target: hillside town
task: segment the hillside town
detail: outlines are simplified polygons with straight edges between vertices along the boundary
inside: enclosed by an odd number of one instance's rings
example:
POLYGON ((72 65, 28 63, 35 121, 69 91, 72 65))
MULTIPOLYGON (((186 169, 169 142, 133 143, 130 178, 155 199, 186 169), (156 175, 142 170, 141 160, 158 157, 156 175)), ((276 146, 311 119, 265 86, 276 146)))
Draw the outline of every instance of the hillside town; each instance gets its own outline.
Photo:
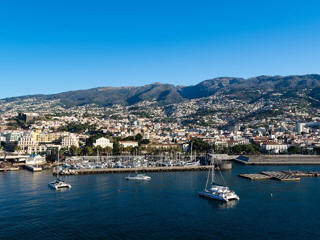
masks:
POLYGON ((301 103, 289 98, 284 99, 261 100, 252 104, 244 101, 227 99, 222 96, 212 96, 210 97, 190 100, 178 104, 160 105, 155 102, 149 102, 145 101, 131 106, 117 105, 106 107, 90 104, 82 106, 65 107, 56 100, 45 100, 41 101, 31 98, 0 103, 0 129, 1 151, 20 154, 49 154, 55 149, 60 149, 61 153, 68 156, 85 155, 96 155, 98 150, 103 155, 138 154, 158 154, 162 152, 176 152, 187 153, 190 149, 190 142, 197 141, 194 147, 194 151, 205 152, 214 150, 219 153, 246 154, 258 154, 262 153, 273 154, 320 154, 320 110, 310 106, 304 107, 301 103))

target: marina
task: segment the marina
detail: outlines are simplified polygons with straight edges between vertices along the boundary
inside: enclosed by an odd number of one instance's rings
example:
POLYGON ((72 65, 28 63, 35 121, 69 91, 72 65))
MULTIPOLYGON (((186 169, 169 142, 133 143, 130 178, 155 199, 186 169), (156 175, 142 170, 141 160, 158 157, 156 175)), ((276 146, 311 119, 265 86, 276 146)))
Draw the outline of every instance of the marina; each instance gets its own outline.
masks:
MULTIPOLYGON (((196 171, 204 171, 208 170, 211 166, 185 166, 181 167, 148 167, 126 168, 104 168, 82 169, 69 169, 63 170, 58 174, 65 175, 70 175, 89 174, 98 174, 119 173, 124 173, 145 172, 175 172, 196 171)), ((56 175, 56 171, 53 171, 53 174, 56 175)))

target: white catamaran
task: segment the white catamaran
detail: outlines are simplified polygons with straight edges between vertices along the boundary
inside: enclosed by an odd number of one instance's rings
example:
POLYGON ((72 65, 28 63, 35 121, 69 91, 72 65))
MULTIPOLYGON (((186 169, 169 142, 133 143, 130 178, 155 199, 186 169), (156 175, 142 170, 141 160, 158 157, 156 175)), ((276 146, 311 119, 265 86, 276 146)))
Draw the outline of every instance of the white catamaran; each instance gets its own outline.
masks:
POLYGON ((214 180, 215 174, 214 165, 214 161, 212 161, 211 176, 211 185, 209 188, 208 186, 210 175, 210 168, 209 170, 205 188, 204 190, 199 192, 199 196, 222 201, 227 202, 231 200, 240 200, 239 196, 233 191, 230 190, 229 187, 221 185, 216 184, 214 180))
POLYGON ((58 151, 58 163, 56 171, 57 171, 56 174, 57 175, 56 179, 48 184, 48 186, 56 190, 68 188, 71 188, 71 185, 66 183, 61 179, 59 179, 59 148, 58 151))

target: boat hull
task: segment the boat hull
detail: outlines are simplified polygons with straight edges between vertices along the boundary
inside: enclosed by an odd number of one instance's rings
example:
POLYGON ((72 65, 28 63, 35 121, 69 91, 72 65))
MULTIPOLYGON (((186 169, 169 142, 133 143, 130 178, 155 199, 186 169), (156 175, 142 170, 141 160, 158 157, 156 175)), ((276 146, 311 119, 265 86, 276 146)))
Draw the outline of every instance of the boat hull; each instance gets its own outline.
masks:
POLYGON ((201 191, 200 193, 199 191, 199 196, 201 197, 210 198, 208 199, 213 199, 225 202, 227 202, 231 200, 240 200, 240 198, 236 195, 229 197, 224 197, 220 195, 215 194, 205 191, 201 191))
POLYGON ((202 191, 200 193, 199 191, 199 196, 202 197, 213 199, 221 201, 228 202, 228 200, 220 196, 216 195, 213 194, 208 192, 202 191))
POLYGON ((138 178, 134 177, 127 177, 124 179, 129 180, 134 180, 143 181, 147 181, 151 179, 151 177, 138 178))
POLYGON ((53 189, 57 190, 62 189, 71 188, 71 185, 69 184, 64 183, 60 184, 62 183, 58 184, 54 183, 49 183, 48 186, 53 189))

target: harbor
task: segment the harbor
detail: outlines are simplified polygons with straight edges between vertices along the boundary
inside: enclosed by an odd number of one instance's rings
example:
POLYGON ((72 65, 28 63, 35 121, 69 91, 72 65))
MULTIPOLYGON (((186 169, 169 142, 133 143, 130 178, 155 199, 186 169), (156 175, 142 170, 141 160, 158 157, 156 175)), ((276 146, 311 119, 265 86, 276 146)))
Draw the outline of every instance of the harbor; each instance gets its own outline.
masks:
MULTIPOLYGON (((52 171, 55 176, 58 170, 60 175, 98 174, 119 173, 144 172, 171 172, 194 171, 203 171, 208 169, 211 157, 212 156, 201 156, 197 158, 186 158, 180 159, 174 158, 170 158, 163 156, 111 156, 79 157, 74 157, 68 158, 61 164, 52 171)), ((232 162, 227 159, 224 160, 220 160, 215 163, 215 168, 218 170, 232 170, 232 162)))
MULTIPOLYGON (((48 187, 48 183, 55 179, 51 170, 34 173, 27 170, 13 171, 5 173, 0 173, 1 210, 3 217, 0 223, 2 231, 0 235, 3 239, 32 239, 36 231, 38 239, 65 239, 67 235, 72 239, 144 239, 151 235, 144 230, 149 223, 154 222, 147 231, 153 231, 156 235, 151 239, 170 239, 174 234, 180 239, 189 239, 181 229, 188 229, 195 233, 195 238, 201 239, 220 234, 220 229, 230 234, 225 237, 232 240, 231 234, 238 234, 240 238, 258 239, 261 234, 269 236, 273 239, 286 239, 278 222, 286 222, 289 213, 293 213, 290 217, 290 222, 286 225, 289 230, 292 224, 302 229, 296 237, 302 239, 314 230, 314 224, 310 221, 316 221, 318 216, 314 213, 319 211, 318 198, 320 191, 319 187, 320 179, 315 177, 301 177, 300 181, 283 181, 269 180, 252 182, 237 176, 242 173, 259 173, 263 171, 289 171, 288 167, 282 166, 261 166, 234 164, 233 170, 220 172, 231 189, 235 191, 240 198, 239 202, 222 203, 215 200, 200 198, 197 193, 203 189, 208 175, 207 171, 151 172, 146 175, 151 177, 151 181, 129 181, 125 179, 130 173, 104 174, 88 174, 62 177, 66 182, 72 185, 71 189, 56 191, 48 187), (249 229, 257 229, 258 233, 254 237, 249 229), (260 218, 263 222, 259 224, 251 220, 260 218), (30 231, 23 232, 27 225, 30 231), (179 227, 173 227, 178 221, 179 227), (202 231, 205 226, 208 230, 202 231), (121 230, 126 234, 121 234, 121 230)), ((297 174, 316 173, 320 171, 320 166, 292 166, 291 171, 297 174)), ((318 239, 314 234, 310 239, 318 239)))

